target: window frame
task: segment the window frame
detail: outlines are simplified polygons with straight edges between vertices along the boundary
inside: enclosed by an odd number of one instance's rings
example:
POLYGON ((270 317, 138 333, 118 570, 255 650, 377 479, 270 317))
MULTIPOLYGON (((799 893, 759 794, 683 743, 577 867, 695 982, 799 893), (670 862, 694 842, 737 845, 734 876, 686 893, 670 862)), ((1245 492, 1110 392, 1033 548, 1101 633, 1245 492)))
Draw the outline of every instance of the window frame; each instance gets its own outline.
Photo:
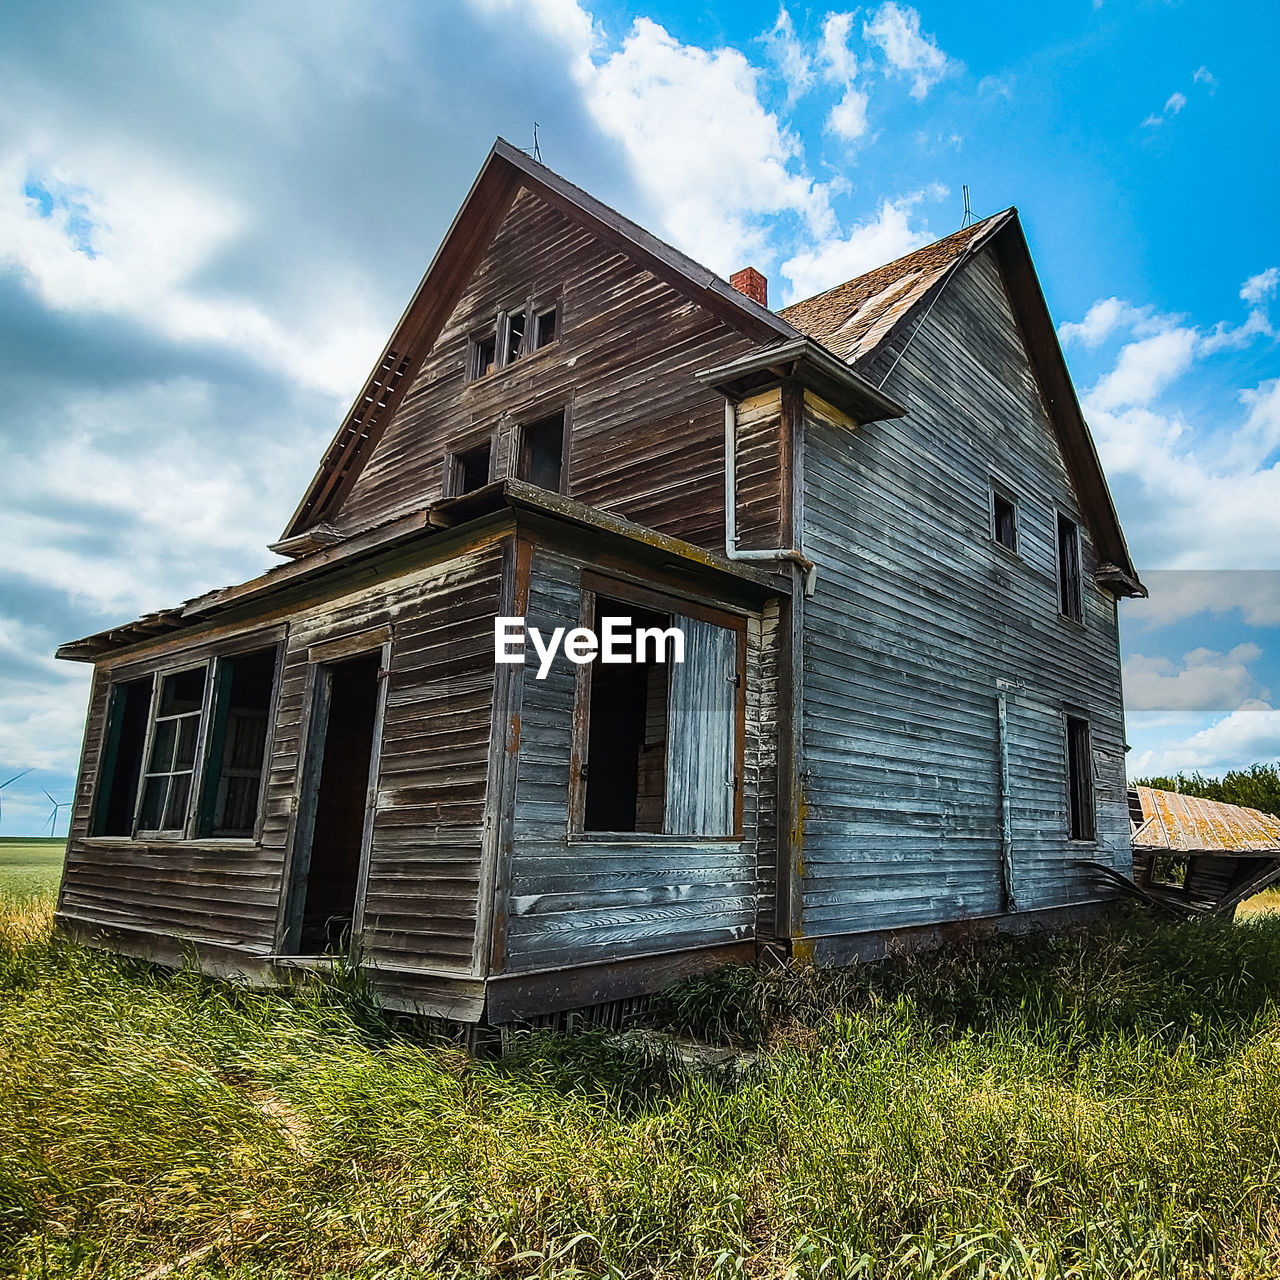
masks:
POLYGON ((555 291, 528 294, 522 299, 515 299, 497 310, 492 324, 487 323, 469 335, 466 367, 468 383, 484 380, 558 344, 563 330, 563 289, 558 287, 555 291), (512 357, 510 323, 513 317, 524 317, 520 354, 512 357), (539 321, 549 313, 554 313, 554 336, 546 342, 539 341, 539 321), (493 367, 485 372, 480 367, 480 353, 490 340, 494 345, 493 367))
POLYGON ((1057 611, 1059 617, 1081 627, 1085 624, 1084 562, 1083 527, 1070 513, 1055 507, 1055 583, 1057 595, 1057 611), (1068 583, 1064 571, 1064 552, 1063 535, 1064 523, 1071 526, 1074 543, 1074 577, 1071 592, 1067 590, 1068 583), (1063 605, 1073 603, 1079 612, 1072 612, 1063 605))
POLYGON ((584 830, 590 717, 591 674, 595 663, 584 663, 576 667, 570 757, 570 785, 567 838, 570 844, 642 845, 656 842, 668 844, 740 844, 745 837, 744 812, 746 738, 747 616, 658 591, 624 580, 584 570, 581 578, 578 626, 595 630, 597 598, 603 596, 657 612, 694 618, 727 629, 736 635, 736 686, 734 702, 734 772, 736 781, 733 808, 733 831, 725 835, 700 835, 659 832, 600 832, 584 830))
MULTIPOLYGON (((106 693, 108 711, 117 687, 150 677, 152 685, 129 835, 92 834, 92 826, 84 839, 91 842, 230 847, 256 847, 261 841, 265 817, 265 805, 275 741, 286 647, 286 630, 274 627, 265 633, 238 636, 211 649, 201 647, 187 655, 175 655, 162 661, 132 663, 111 671, 106 693), (220 661, 250 653, 273 650, 272 686, 263 751, 263 765, 257 800, 257 813, 252 836, 221 836, 198 834, 200 802, 207 780, 210 717, 220 661), (201 707, 197 747, 183 828, 143 829, 140 824, 147 772, 161 690, 165 677, 202 667, 207 671, 201 707)), ((100 751, 90 799, 90 820, 96 814, 106 777, 104 756, 100 751)))
POLYGON ((445 452, 444 498, 460 497, 478 490, 462 488, 465 475, 465 460, 483 450, 488 452, 487 477, 483 485, 492 484, 496 478, 494 463, 498 446, 498 438, 495 432, 475 440, 472 444, 449 448, 445 452))
POLYGON ((1003 551, 1021 559, 1021 514, 1019 501, 1010 487, 992 476, 989 480, 988 518, 988 536, 992 543, 1003 551), (997 502, 1003 502, 1010 507, 1012 515, 1013 546, 1006 544, 999 538, 999 525, 997 515, 997 502))
POLYGON ((1093 756, 1093 724, 1082 709, 1068 707, 1063 709, 1064 776, 1066 804, 1066 826, 1068 842, 1073 845, 1097 845, 1097 789, 1095 784, 1093 756), (1077 835, 1074 820, 1076 804, 1077 763, 1083 767, 1077 778, 1083 790, 1081 810, 1088 818, 1088 831, 1077 835), (1073 725, 1083 726, 1083 752, 1076 752, 1073 739, 1073 725))
POLYGON ((155 673, 147 730, 144 740, 132 829, 133 838, 161 843, 187 840, 191 835, 195 806, 194 801, 204 775, 207 727, 212 698, 214 659, 211 655, 196 661, 178 661, 167 669, 155 673), (183 719, 197 717, 196 739, 184 816, 181 827, 142 827, 142 816, 149 778, 163 776, 168 778, 161 815, 161 822, 168 807, 172 779, 179 771, 150 772, 149 767, 165 684, 168 679, 202 669, 204 674, 200 710, 163 719, 183 719))
POLYGON ((559 406, 548 404, 523 412, 515 423, 511 443, 509 472, 512 478, 532 483, 522 472, 526 470, 527 431, 541 425, 560 414, 562 418, 560 477, 559 488, 553 492, 568 495, 569 484, 572 412, 571 402, 566 402, 559 406))

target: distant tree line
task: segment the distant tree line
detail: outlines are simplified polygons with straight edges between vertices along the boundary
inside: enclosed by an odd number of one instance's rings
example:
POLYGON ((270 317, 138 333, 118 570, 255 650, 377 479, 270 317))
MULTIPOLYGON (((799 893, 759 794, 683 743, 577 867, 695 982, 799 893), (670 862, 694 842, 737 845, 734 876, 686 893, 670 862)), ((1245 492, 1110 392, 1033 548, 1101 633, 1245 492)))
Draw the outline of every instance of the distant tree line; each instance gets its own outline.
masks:
POLYGON ((1136 779, 1133 785, 1140 785, 1243 806, 1274 814, 1280 815, 1280 762, 1272 763, 1255 763, 1246 769, 1227 771, 1221 779, 1208 778, 1197 772, 1136 779))

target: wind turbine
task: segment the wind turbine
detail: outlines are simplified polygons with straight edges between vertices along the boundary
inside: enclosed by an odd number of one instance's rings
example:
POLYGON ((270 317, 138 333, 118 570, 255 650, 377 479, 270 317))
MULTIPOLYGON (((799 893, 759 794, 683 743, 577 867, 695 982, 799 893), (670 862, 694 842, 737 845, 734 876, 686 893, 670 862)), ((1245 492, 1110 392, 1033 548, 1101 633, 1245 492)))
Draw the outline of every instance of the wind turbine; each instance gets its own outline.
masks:
POLYGON ((71 802, 57 802, 48 791, 42 788, 43 792, 49 800, 53 807, 50 813, 47 824, 49 835, 52 836, 56 834, 56 826, 60 809, 66 807, 70 807, 71 802))
MULTIPOLYGON (((30 773, 32 769, 27 769, 11 777, 0 785, 0 797, 2 797, 3 789, 7 787, 12 783, 16 781, 30 773)), ((2 819, 2 805, 0 805, 0 819, 2 819)))

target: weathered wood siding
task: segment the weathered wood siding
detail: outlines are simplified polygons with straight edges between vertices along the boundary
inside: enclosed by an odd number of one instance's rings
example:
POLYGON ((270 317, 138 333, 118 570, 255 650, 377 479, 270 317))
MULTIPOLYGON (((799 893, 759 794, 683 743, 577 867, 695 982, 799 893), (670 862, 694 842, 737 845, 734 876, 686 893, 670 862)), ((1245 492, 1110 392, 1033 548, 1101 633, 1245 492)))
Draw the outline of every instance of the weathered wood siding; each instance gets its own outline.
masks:
MULTIPOLYGON (((484 807, 493 699, 492 619, 498 611, 504 543, 493 541, 453 559, 388 575, 385 581, 262 620, 277 627, 286 615, 288 626, 260 840, 157 842, 87 838, 110 675, 104 670, 95 681, 60 908, 69 922, 123 928, 175 940, 211 943, 260 960, 273 953, 288 840, 298 794, 310 647, 381 627, 391 628, 391 658, 365 914, 364 959, 383 973, 377 982, 408 1002, 439 1003, 466 1017, 478 1012, 482 989, 474 953, 484 831, 484 807)), ((217 652, 228 639, 253 632, 253 623, 163 653, 196 660, 217 652)), ((123 679, 154 667, 160 653, 134 655, 115 671, 123 679)))
MULTIPOLYGON (((599 842, 580 837, 569 840, 570 768, 576 667, 560 656, 544 680, 535 679, 537 660, 531 656, 525 667, 520 706, 520 737, 511 846, 499 901, 502 954, 498 971, 512 973, 604 961, 752 939, 758 914, 771 915, 773 849, 761 849, 773 837, 774 751, 761 734, 770 732, 776 715, 773 709, 775 610, 752 618, 748 627, 748 700, 743 837, 742 842, 649 840, 638 834, 634 842, 599 842), (771 866, 763 879, 757 860, 771 866)), ((581 567, 541 548, 532 558, 527 621, 547 634, 556 626, 577 626, 581 601, 581 567)))
MULTIPOLYGON (((436 499, 443 494, 445 454, 495 440, 492 479, 511 474, 511 444, 517 426, 568 405, 572 420, 567 492, 569 496, 708 548, 723 548, 723 399, 695 381, 695 372, 750 349, 752 343, 541 200, 523 190, 504 222, 403 403, 334 521, 343 532, 356 532, 436 499), (469 335, 494 321, 499 309, 531 295, 560 301, 558 341, 484 378, 467 382, 469 335)), ((777 499, 759 479, 769 464, 767 442, 759 441, 748 451, 743 529, 776 520, 777 499)))
MULTIPOLYGON (((803 932, 812 938, 998 913, 1001 909, 1001 825, 997 681, 1012 682, 1009 707, 1015 886, 1021 908, 1045 907, 1093 898, 1096 890, 1071 861, 1098 857, 1127 872, 1130 858, 1117 629, 1113 598, 1092 586, 1094 548, 1084 535, 1085 624, 1058 617, 1056 578, 1056 508, 1082 520, 995 264, 984 255, 952 281, 889 377, 885 389, 909 409, 908 417, 855 429, 812 398, 806 399, 803 451, 804 550, 819 566, 817 595, 804 603, 803 688, 803 932), (1099 769, 1097 846, 1068 842, 1064 704, 1088 715, 1099 769), (1016 557, 994 543, 989 532, 989 484, 993 474, 1019 498, 1020 548, 1016 557)), ((869 374, 878 383, 894 355, 890 351, 869 374)))

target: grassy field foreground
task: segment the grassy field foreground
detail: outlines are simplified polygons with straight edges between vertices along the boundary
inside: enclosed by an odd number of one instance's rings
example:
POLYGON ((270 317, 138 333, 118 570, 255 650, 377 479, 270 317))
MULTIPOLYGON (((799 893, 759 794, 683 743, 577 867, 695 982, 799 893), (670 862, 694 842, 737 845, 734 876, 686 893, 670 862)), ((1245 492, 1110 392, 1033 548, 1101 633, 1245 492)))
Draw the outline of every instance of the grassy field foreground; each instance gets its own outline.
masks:
POLYGON ((762 1045, 753 1066, 692 1075, 645 1046, 617 1046, 598 1036, 530 1038, 505 1060, 482 1062, 427 1041, 420 1026, 384 1023, 349 984, 329 983, 293 999, 245 992, 104 957, 51 937, 48 899, 9 904, 0 920, 0 1273, 107 1280, 177 1277, 642 1276, 1277 1276, 1280 1267, 1280 917, 1178 926, 1129 917, 1070 935, 953 947, 945 956, 835 973, 733 971, 673 991, 660 1010, 671 1026, 762 1045))

